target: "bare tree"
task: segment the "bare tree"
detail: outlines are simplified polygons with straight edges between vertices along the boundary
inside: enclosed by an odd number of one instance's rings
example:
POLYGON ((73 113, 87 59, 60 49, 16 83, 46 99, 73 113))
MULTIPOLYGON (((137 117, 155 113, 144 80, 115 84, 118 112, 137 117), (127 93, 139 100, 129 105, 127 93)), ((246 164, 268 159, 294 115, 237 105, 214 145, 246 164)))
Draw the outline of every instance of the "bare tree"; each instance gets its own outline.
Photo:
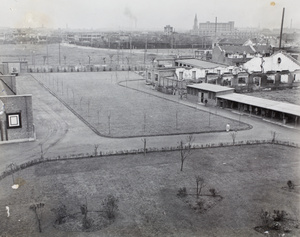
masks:
POLYGON ((237 132, 231 132, 230 135, 232 139, 233 145, 235 145, 235 143, 237 132))
POLYGON ((39 232, 41 233, 42 231, 41 223, 42 219, 43 209, 45 204, 43 203, 35 203, 30 205, 30 210, 32 210, 35 214, 36 219, 38 223, 39 232))
POLYGON ((271 139, 272 143, 275 143, 276 139, 278 135, 276 131, 271 131, 271 133, 272 141, 271 139))
POLYGON ((14 169, 16 168, 16 164, 14 163, 9 163, 11 164, 7 165, 6 169, 10 170, 12 177, 13 184, 15 184, 14 175, 14 169))
POLYGON ((142 138, 144 139, 141 139, 143 143, 144 147, 143 149, 144 151, 144 156, 146 156, 147 149, 146 146, 146 138, 142 138))
POLYGON ((43 144, 42 143, 40 144, 41 150, 41 159, 45 158, 44 157, 43 144))
POLYGON ((94 155, 97 156, 98 152, 97 152, 99 145, 100 144, 95 144, 94 147, 94 155))
POLYGON ((86 204, 82 204, 80 207, 81 212, 83 216, 82 223, 82 227, 85 231, 85 229, 89 229, 91 227, 91 223, 87 216, 88 212, 87 198, 85 198, 86 202, 86 204))
POLYGON ((180 152, 181 162, 181 166, 180 171, 183 171, 183 167, 184 161, 185 161, 187 157, 191 155, 191 145, 194 140, 194 139, 193 135, 189 135, 187 138, 187 145, 184 145, 182 139, 180 142, 180 147, 179 145, 180 152))
POLYGON ((89 98, 87 102, 88 108, 88 115, 89 117, 90 105, 91 99, 89 98))
POLYGON ((198 199, 201 194, 202 189, 205 187, 205 183, 204 178, 200 177, 202 176, 197 175, 196 177, 195 175, 196 185, 196 195, 198 199))

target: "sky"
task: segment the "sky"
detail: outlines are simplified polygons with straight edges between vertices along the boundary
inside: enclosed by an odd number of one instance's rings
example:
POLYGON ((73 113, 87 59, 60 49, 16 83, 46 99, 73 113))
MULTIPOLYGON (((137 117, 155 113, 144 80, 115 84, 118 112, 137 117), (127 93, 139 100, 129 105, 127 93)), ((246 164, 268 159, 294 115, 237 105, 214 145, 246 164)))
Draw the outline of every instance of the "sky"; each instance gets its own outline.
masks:
POLYGON ((171 25, 177 31, 192 29, 195 15, 197 13, 198 22, 215 21, 215 16, 221 22, 235 21, 235 27, 280 28, 283 7, 285 10, 285 18, 284 27, 300 28, 300 1, 298 0, 145 0, 47 0, 1 0, 0 15, 0 27, 24 28, 31 27, 63 28, 78 29, 101 29, 124 30, 163 30, 164 26, 171 25))

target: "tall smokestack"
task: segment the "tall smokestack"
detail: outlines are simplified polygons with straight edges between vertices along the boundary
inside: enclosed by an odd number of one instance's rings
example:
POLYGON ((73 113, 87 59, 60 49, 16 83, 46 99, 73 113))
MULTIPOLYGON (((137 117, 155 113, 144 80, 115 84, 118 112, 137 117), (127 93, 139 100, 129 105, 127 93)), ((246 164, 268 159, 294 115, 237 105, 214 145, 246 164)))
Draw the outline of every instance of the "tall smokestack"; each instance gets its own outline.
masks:
POLYGON ((282 36, 283 28, 284 18, 285 8, 283 8, 282 16, 281 27, 280 34, 279 49, 281 49, 282 36))

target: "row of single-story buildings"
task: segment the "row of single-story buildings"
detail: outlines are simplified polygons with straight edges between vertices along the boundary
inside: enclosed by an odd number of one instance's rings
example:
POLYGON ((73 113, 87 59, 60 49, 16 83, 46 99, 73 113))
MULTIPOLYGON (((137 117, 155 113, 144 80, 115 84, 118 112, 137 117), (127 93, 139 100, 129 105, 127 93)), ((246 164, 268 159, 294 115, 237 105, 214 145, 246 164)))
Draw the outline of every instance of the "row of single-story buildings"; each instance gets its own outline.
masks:
POLYGON ((280 88, 291 87, 300 84, 300 63, 289 55, 283 52, 278 52, 269 57, 257 57, 252 59, 243 65, 238 67, 221 64, 208 61, 199 60, 194 58, 182 59, 158 59, 156 66, 146 71, 146 82, 153 85, 157 89, 166 93, 172 93, 178 90, 186 90, 186 85, 193 83, 207 83, 231 87, 240 92, 259 90, 265 88, 280 88))
POLYGON ((299 125, 300 110, 300 106, 298 105, 265 99, 238 93, 234 93, 234 88, 225 87, 223 86, 206 83, 197 84, 187 85, 187 99, 193 102, 209 106, 217 106, 223 108, 227 108, 251 115, 260 116, 260 117, 272 120, 280 121, 285 124, 290 123, 288 124, 299 125))

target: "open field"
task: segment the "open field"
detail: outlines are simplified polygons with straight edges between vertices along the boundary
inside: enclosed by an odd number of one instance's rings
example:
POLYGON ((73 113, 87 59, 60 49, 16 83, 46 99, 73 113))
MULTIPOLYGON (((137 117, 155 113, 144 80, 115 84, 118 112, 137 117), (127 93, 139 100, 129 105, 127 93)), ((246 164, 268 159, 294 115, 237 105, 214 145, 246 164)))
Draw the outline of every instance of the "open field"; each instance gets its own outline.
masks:
POLYGON ((269 91, 265 91, 249 93, 249 95, 262 98, 278 101, 290 103, 300 105, 300 88, 294 88, 292 89, 279 90, 269 91))
POLYGON ((68 65, 88 65, 89 63, 92 65, 106 65, 113 68, 117 65, 121 65, 125 66, 129 65, 133 68, 144 64, 149 65, 151 64, 152 55, 163 57, 167 57, 170 55, 193 55, 193 49, 148 49, 146 54, 144 54, 145 51, 140 49, 126 50, 107 49, 86 47, 69 44, 58 44, 41 45, 25 44, 14 44, 12 45, 0 45, 0 62, 5 61, 12 61, 17 60, 28 61, 29 66, 33 65, 36 67, 43 66, 48 64, 53 66, 61 64, 61 66, 68 65), (48 60, 43 57, 48 55, 48 60), (59 59, 60 54, 60 60, 59 59))
MULTIPOLYGON (((85 236, 132 236, 234 236, 261 236, 253 228, 261 224, 259 214, 262 209, 271 211, 275 209, 286 211, 291 219, 297 219, 300 213, 299 204, 300 196, 299 189, 289 193, 285 188, 287 180, 293 180, 297 185, 300 178, 299 168, 299 149, 289 147, 272 145, 249 145, 195 150, 185 163, 183 172, 180 172, 180 156, 178 152, 150 153, 145 156, 141 155, 134 155, 94 158, 81 160, 57 161, 42 164, 31 167, 16 173, 15 177, 21 185, 18 190, 11 190, 12 180, 10 176, 1 181, 0 190, 0 206, 2 206, 0 227, 3 236, 11 236, 15 237, 28 236, 74 237, 85 236), (119 212, 115 222, 99 231, 94 233, 66 232, 55 229, 53 225, 55 218, 50 210, 60 203, 64 203, 70 213, 80 212, 79 205, 85 203, 86 197, 90 211, 100 210, 101 202, 108 194, 115 195, 119 200, 119 212), (206 186, 203 190, 203 195, 209 194, 208 189, 214 187, 223 198, 204 213, 198 213, 191 209, 184 200, 176 196, 179 188, 186 187, 190 198, 195 198, 195 175, 199 175, 205 179, 206 186), (29 205, 34 202, 45 202, 42 224, 43 233, 39 234, 33 212, 29 210, 29 205), (10 208, 11 217, 7 218, 4 208, 7 204, 10 208)), ((293 228, 291 233, 285 233, 286 237, 299 236, 299 229, 293 228)))
MULTIPOLYGON (((126 88, 126 80, 138 80, 135 84, 136 90, 140 87, 145 87, 145 83, 142 77, 133 72, 101 72, 99 73, 62 73, 32 74, 32 76, 44 84, 59 97, 65 102, 102 135, 114 137, 123 137, 180 134, 221 131, 225 131, 226 124, 230 124, 232 130, 248 129, 249 125, 213 114, 191 108, 178 103, 166 100, 134 90, 126 88), (122 88, 117 83, 121 81, 125 81, 122 88)), ((169 95, 175 99, 176 96, 169 95)))

